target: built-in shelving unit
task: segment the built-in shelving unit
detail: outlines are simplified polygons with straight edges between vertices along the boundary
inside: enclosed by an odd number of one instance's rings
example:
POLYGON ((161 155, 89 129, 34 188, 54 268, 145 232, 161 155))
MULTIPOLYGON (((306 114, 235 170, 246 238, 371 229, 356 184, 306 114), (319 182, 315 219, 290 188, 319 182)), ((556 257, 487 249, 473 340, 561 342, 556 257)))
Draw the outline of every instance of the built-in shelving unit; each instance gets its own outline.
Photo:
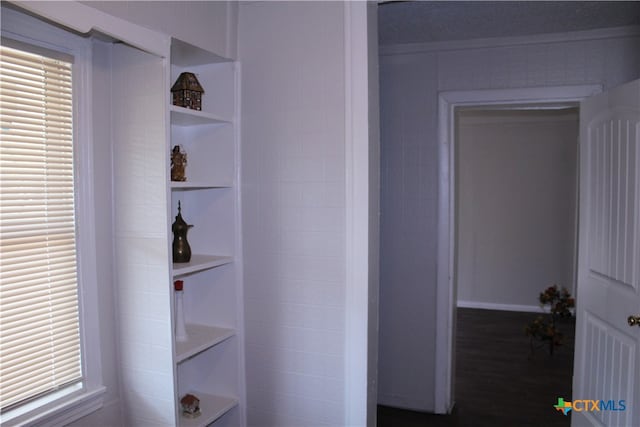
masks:
POLYGON ((177 214, 177 206, 180 201, 182 218, 193 227, 187 235, 193 254, 189 263, 172 263, 171 276, 184 282, 183 301, 188 340, 174 342, 174 359, 177 382, 176 398, 178 426, 243 425, 239 407, 242 393, 241 350, 238 334, 241 311, 237 258, 238 225, 236 171, 236 94, 237 68, 234 62, 179 40, 172 40, 170 86, 182 72, 194 72, 205 92, 202 98, 202 112, 171 105, 169 109, 171 136, 168 152, 178 144, 187 155, 186 182, 169 182, 172 222, 177 214), (178 400, 188 392, 200 398, 201 415, 195 418, 187 418, 181 414, 178 400))

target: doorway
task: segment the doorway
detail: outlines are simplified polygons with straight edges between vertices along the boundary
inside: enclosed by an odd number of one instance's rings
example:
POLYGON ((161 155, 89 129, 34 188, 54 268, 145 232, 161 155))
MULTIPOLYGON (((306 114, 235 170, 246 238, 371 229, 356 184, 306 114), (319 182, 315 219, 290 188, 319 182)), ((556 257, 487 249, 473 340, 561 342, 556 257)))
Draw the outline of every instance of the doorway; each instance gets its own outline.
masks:
POLYGON ((578 105, 562 104, 553 108, 549 106, 471 107, 456 109, 455 147, 456 177, 456 238, 455 271, 458 307, 540 312, 537 296, 544 288, 556 284, 575 295, 576 230, 577 218, 577 149, 579 114, 578 105))
POLYGON ((457 299, 455 336, 454 395, 456 404, 453 419, 461 421, 473 419, 480 425, 512 424, 524 419, 542 425, 566 425, 567 421, 546 410, 558 395, 571 396, 574 326, 573 318, 556 322, 559 333, 563 334, 563 341, 550 358, 549 347, 528 339, 523 329, 543 313, 538 303, 539 292, 554 284, 567 289, 574 295, 577 230, 577 176, 579 111, 577 104, 564 104, 540 107, 533 105, 460 107, 455 112, 455 180, 456 184, 455 283, 457 299), (518 407, 517 411, 493 411, 492 406, 497 399, 508 408, 518 407), (527 404, 521 404, 525 392, 527 404))
POLYGON ((454 398, 455 326, 457 300, 456 273, 457 248, 456 243, 456 177, 457 173, 456 154, 456 111, 461 108, 532 106, 539 108, 565 106, 574 106, 582 99, 602 90, 600 86, 574 86, 496 90, 441 92, 439 96, 439 132, 440 146, 439 161, 440 165, 438 237, 437 311, 436 348, 436 387, 435 412, 442 414, 450 413, 454 405, 454 398))

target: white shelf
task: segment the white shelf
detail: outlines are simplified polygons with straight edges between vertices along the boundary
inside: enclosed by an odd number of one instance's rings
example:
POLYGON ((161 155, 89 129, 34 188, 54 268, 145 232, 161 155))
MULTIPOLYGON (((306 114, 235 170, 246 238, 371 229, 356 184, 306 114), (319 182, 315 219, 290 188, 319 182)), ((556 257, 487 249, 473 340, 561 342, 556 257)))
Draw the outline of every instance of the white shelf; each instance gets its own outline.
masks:
POLYGON ((233 60, 221 56, 177 39, 172 39, 171 44, 171 60, 172 64, 180 66, 190 66, 210 64, 226 62, 230 62, 233 60))
POLYGON ((231 123, 231 121, 203 111, 193 110, 178 106, 172 105, 170 106, 171 122, 172 125, 183 126, 188 126, 210 124, 226 124, 231 123))
POLYGON ((214 183, 198 181, 187 181, 183 182, 175 181, 171 181, 170 185, 172 189, 177 190, 191 190, 204 189, 227 188, 231 188, 232 186, 231 184, 223 183, 214 183))
POLYGON ((173 278, 193 273, 210 269, 233 262, 232 256, 219 256, 211 255, 193 254, 189 263, 173 263, 173 278))
POLYGON ((200 400, 200 405, 201 415, 196 418, 190 418, 184 417, 180 412, 178 419, 178 423, 180 427, 203 427, 212 423, 238 404, 237 399, 228 397, 211 395, 195 391, 190 393, 194 395, 200 400))
POLYGON ((176 363, 180 363, 197 354, 222 342, 235 335, 235 330, 231 329, 195 324, 186 324, 186 329, 188 337, 188 341, 176 341, 175 345, 176 351, 176 363))

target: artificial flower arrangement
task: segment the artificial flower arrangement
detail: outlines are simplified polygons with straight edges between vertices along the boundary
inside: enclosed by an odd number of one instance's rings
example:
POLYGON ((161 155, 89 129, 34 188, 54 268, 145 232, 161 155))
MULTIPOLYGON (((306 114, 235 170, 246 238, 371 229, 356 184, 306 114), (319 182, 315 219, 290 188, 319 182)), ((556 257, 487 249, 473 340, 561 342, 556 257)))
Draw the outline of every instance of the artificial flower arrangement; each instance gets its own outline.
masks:
POLYGON ((559 289, 557 285, 553 285, 544 290, 539 296, 539 301, 543 309, 549 307, 547 314, 539 316, 531 323, 525 327, 525 334, 530 337, 532 354, 535 349, 534 341, 540 341, 540 346, 548 345, 549 353, 553 356, 554 347, 562 345, 564 341, 564 336, 557 326, 557 321, 562 318, 569 318, 573 315, 572 310, 575 306, 575 300, 566 288, 559 289))

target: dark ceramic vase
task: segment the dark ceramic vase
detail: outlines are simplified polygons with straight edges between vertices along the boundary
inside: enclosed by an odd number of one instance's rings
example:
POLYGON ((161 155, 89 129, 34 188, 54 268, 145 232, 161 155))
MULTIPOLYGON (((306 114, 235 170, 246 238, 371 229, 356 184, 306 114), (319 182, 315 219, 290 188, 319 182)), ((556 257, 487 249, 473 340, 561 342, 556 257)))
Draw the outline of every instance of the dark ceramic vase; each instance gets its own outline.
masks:
POLYGON ((187 239, 187 231, 194 225, 188 225, 183 219, 181 215, 181 207, 179 201, 178 210, 178 214, 172 226, 172 231, 174 236, 172 245, 173 261, 175 263, 186 263, 190 261, 191 257, 191 249, 187 239))

